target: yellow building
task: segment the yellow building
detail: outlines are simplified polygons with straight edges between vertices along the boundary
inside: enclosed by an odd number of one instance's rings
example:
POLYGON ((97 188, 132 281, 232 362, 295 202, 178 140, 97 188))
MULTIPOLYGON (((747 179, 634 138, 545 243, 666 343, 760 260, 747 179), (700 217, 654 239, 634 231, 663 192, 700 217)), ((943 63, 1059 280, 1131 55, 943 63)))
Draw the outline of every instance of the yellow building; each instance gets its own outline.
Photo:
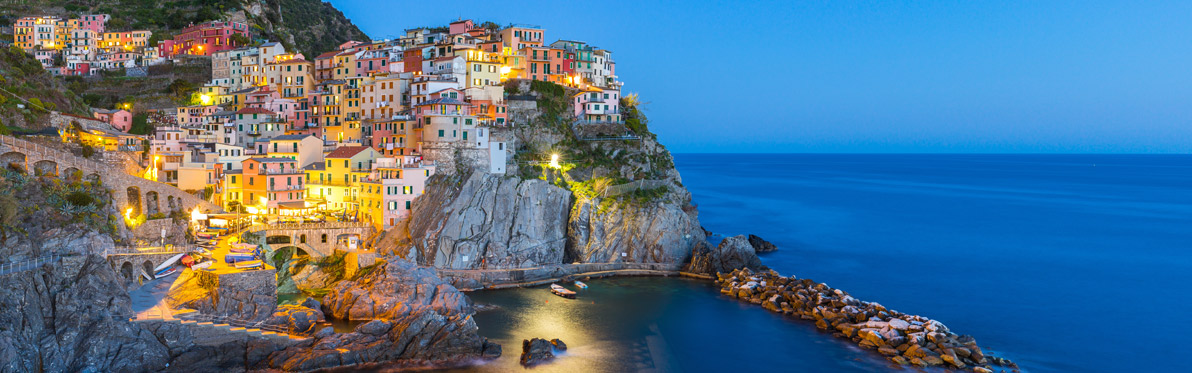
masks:
POLYGON ((307 195, 311 198, 324 201, 328 210, 353 212, 358 210, 360 199, 359 191, 355 186, 363 179, 370 174, 372 167, 379 155, 375 149, 363 146, 344 146, 331 151, 324 157, 325 161, 319 166, 312 165, 305 168, 307 180, 307 195))

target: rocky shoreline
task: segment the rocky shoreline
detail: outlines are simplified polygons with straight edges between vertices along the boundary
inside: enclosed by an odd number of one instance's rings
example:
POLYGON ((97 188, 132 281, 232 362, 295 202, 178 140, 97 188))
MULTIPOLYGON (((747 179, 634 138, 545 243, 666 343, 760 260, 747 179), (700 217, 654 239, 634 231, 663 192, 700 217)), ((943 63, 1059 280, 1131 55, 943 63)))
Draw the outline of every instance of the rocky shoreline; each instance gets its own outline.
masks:
POLYGON ((922 316, 905 314, 885 307, 877 303, 858 300, 842 290, 808 279, 798 279, 794 276, 784 277, 772 270, 756 272, 744 267, 727 273, 717 273, 715 281, 722 294, 759 305, 770 311, 815 321, 817 328, 831 332, 837 337, 850 339, 863 348, 877 351, 896 364, 923 367, 935 366, 988 373, 998 366, 1018 371, 1017 365, 1007 359, 986 355, 971 336, 955 334, 940 322, 922 316))

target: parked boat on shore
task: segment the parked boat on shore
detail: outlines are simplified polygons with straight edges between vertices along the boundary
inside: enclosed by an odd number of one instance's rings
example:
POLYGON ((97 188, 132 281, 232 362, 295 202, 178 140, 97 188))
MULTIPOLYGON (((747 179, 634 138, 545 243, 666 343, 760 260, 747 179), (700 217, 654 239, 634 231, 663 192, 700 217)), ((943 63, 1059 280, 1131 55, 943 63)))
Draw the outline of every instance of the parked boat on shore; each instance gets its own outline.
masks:
POLYGON ((226 263, 235 263, 245 261, 251 261, 256 259, 256 256, 252 254, 242 253, 230 253, 226 255, 225 254, 224 259, 226 263))
POLYGON ((177 272, 177 267, 171 266, 155 272, 154 277, 155 279, 159 279, 173 274, 177 272))
POLYGON ((251 260, 249 261, 243 261, 234 263, 234 267, 238 269, 257 269, 263 267, 263 262, 259 260, 251 260))

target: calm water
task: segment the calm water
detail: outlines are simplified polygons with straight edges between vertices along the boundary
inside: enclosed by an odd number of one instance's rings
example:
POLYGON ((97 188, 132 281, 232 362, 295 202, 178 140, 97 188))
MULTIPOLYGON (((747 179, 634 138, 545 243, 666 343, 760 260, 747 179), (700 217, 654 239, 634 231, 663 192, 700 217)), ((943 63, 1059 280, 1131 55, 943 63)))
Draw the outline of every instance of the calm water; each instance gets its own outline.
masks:
MULTIPOLYGON (((764 263, 784 273, 815 279, 892 308, 939 319, 955 331, 974 335, 980 344, 1016 361, 1027 371, 1192 371, 1183 343, 1192 330, 1188 320, 1192 280, 1192 156, 1046 155, 677 155, 676 163, 701 210, 701 221, 708 230, 724 234, 754 233, 775 242, 781 250, 763 257, 764 263)), ((818 331, 809 323, 780 316, 721 296, 706 283, 672 278, 624 278, 593 281, 575 302, 555 297, 540 288, 471 293, 475 301, 503 307, 476 315, 482 333, 505 346, 504 358, 477 368, 484 371, 521 371, 516 361, 522 339, 533 337, 563 338, 573 349, 556 363, 534 371, 627 371, 652 370, 709 371, 868 371, 893 369, 884 361, 818 331)))

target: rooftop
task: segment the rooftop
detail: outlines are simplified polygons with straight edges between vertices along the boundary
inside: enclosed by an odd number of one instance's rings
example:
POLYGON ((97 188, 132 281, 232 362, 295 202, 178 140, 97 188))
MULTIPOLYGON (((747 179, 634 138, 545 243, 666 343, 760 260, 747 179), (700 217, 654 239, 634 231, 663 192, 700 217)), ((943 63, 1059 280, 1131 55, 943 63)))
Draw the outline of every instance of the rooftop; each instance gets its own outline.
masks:
POLYGON ((335 149, 327 154, 325 158, 349 158, 354 156, 370 148, 365 146, 344 146, 335 149))

